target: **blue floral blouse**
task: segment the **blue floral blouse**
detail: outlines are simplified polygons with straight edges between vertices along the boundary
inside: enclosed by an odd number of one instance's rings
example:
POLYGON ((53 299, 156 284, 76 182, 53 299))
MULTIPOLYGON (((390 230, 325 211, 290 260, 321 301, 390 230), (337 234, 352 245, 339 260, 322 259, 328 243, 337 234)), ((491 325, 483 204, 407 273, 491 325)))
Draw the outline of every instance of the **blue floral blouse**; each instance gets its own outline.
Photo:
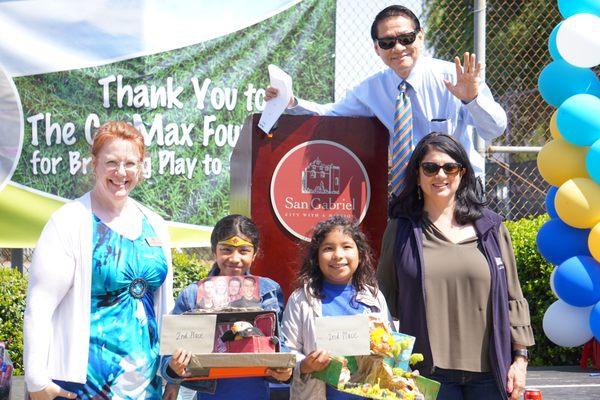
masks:
POLYGON ((163 282, 167 274, 167 263, 162 247, 150 245, 157 236, 149 222, 144 216, 141 236, 134 240, 129 239, 115 232, 94 215, 93 228, 93 248, 91 302, 91 323, 88 367, 86 384, 78 391, 78 398, 89 399, 160 399, 162 390, 161 380, 157 373, 159 365, 159 346, 156 317, 154 310, 154 294, 163 282))

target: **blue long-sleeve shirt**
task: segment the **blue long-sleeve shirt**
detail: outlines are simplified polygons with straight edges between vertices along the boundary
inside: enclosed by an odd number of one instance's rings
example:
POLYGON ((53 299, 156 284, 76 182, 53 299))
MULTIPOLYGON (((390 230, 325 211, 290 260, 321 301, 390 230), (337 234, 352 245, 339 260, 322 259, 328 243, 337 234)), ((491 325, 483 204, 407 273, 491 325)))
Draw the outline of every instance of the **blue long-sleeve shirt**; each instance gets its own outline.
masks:
MULTIPOLYGON (((444 80, 456 83, 456 71, 454 63, 421 56, 406 79, 409 86, 407 93, 411 101, 413 129, 413 145, 429 133, 434 132, 448 133, 462 144, 468 154, 477 177, 484 172, 484 160, 474 147, 472 138, 474 127, 480 137, 488 141, 500 136, 505 130, 507 125, 507 115, 499 104, 495 102, 488 86, 483 81, 479 82, 478 96, 466 105, 447 90, 444 80)), ((347 92, 345 96, 335 103, 319 104, 297 98, 297 105, 287 109, 287 113, 296 115, 309 114, 336 116, 357 116, 376 117, 388 128, 391 137, 393 130, 393 119, 399 84, 404 80, 389 68, 369 77, 347 92)))

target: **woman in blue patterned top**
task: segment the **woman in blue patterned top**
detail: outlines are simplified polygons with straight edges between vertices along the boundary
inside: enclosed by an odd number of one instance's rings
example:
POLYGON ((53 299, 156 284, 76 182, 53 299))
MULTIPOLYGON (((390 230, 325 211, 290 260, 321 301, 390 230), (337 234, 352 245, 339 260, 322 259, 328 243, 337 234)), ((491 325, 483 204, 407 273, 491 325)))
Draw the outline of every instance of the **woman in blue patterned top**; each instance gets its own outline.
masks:
POLYGON ((30 271, 30 281, 25 318, 25 364, 26 380, 32 399, 76 398, 83 399, 159 399, 162 394, 161 378, 156 374, 159 366, 158 336, 160 317, 172 308, 172 273, 167 228, 160 217, 128 196, 141 179, 141 166, 145 153, 143 137, 135 128, 125 122, 110 122, 101 126, 95 134, 92 149, 92 160, 95 182, 91 192, 59 209, 48 222, 38 243, 30 271))

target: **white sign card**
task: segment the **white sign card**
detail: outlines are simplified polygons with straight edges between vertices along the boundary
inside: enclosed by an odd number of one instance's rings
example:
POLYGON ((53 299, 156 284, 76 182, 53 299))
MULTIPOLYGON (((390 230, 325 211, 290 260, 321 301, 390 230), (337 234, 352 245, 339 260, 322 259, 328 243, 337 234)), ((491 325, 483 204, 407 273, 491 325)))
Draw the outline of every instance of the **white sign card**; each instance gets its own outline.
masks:
POLYGON ((160 355, 171 355, 178 348, 182 348, 194 354, 212 353, 214 345, 214 338, 216 326, 216 314, 211 314, 207 315, 163 315, 160 342, 160 355))
POLYGON ((370 324, 368 315, 354 315, 350 316, 321 317, 316 319, 315 324, 317 347, 328 351, 333 355, 339 356, 366 355, 370 354, 370 324))
POLYGON ((258 125, 267 135, 278 119, 286 109, 293 92, 292 91, 292 78, 285 72, 275 65, 271 64, 268 68, 270 80, 270 85, 278 90, 278 96, 267 102, 261 116, 258 125))

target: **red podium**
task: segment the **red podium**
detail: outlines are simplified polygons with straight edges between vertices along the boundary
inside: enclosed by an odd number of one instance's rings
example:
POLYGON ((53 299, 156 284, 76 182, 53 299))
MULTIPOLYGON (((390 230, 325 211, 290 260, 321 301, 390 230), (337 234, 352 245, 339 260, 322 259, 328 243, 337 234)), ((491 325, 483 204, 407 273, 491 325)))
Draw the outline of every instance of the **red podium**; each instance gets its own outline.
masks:
POLYGON ((376 118, 301 116, 282 115, 278 123, 278 127, 270 138, 257 127, 260 115, 256 114, 247 119, 231 158, 231 212, 250 216, 260 229, 262 244, 252 274, 269 277, 280 283, 287 297, 293 289, 294 280, 301 261, 302 242, 310 238, 312 229, 316 223, 336 214, 351 216, 361 221, 361 227, 368 236, 377 257, 387 218, 387 167, 389 132, 376 118))

